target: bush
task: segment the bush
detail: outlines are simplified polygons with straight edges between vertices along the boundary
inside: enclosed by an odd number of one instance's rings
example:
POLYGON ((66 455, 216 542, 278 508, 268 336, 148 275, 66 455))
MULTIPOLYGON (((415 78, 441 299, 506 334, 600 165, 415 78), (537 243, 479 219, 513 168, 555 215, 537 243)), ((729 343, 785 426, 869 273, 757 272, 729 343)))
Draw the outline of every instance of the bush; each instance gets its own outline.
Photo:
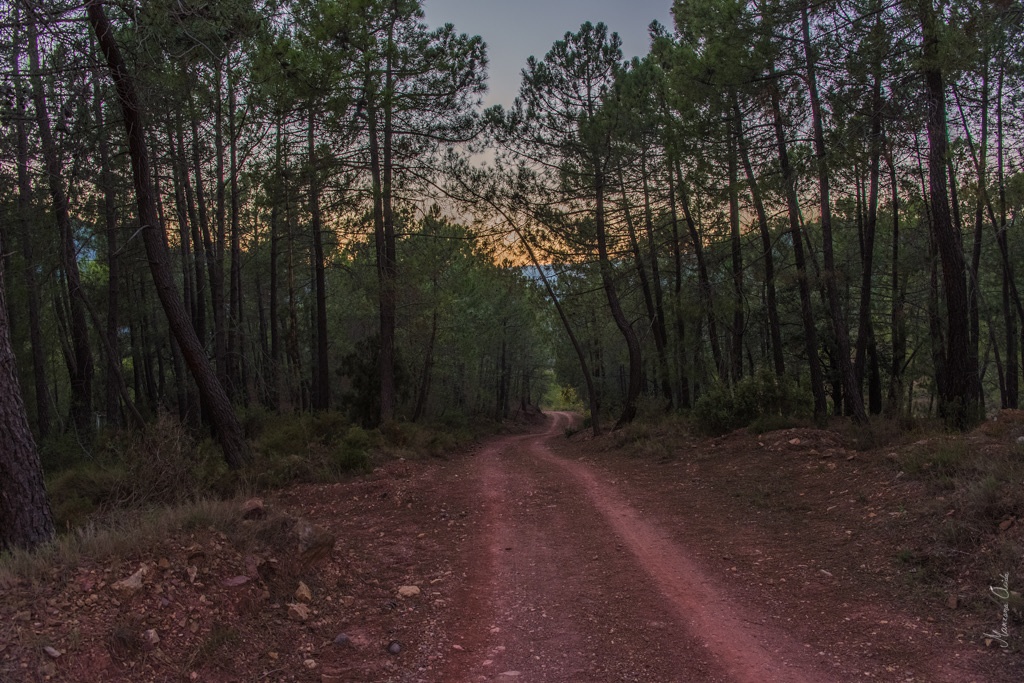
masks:
POLYGON ((733 387, 723 384, 716 385, 699 398, 694 407, 693 414, 698 429, 708 434, 717 435, 751 425, 760 420, 764 426, 779 424, 776 420, 808 417, 811 408, 809 397, 788 377, 778 378, 768 369, 762 368, 756 374, 742 379, 733 387))
POLYGON ((122 432, 111 435, 100 445, 92 458, 82 461, 52 476, 48 485, 57 524, 64 527, 78 526, 92 514, 121 508, 136 509, 158 505, 172 505, 196 500, 212 493, 209 483, 218 481, 216 474, 228 471, 220 460, 219 451, 209 450, 201 452, 192 436, 170 415, 162 415, 139 432, 122 432))

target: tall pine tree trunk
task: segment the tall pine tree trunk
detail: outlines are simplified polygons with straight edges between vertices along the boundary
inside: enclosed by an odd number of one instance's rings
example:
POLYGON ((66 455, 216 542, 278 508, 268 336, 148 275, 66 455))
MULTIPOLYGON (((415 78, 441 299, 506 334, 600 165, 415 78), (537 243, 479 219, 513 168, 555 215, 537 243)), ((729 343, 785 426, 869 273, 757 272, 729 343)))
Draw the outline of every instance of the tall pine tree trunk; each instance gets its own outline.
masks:
POLYGON ((878 415, 882 410, 880 381, 876 371, 878 362, 871 311, 875 241, 878 209, 881 154, 881 65, 876 63, 872 93, 871 129, 869 141, 869 185, 867 203, 867 214, 862 237, 861 253, 862 257, 862 273, 859 314, 854 366, 858 387, 862 387, 868 365, 872 370, 869 375, 869 413, 878 415))
POLYGON ((997 86, 996 126, 997 130, 997 174, 999 209, 999 222, 997 239, 1002 259, 1002 305, 1006 331, 1006 353, 1007 357, 1005 373, 1006 408, 1015 409, 1019 406, 1019 370, 1018 347, 1024 354, 1024 335, 1018 340, 1017 331, 1018 318, 1024 325, 1024 309, 1016 285, 1013 263, 1009 256, 1006 189, 1004 169, 1004 143, 1003 92, 1006 67, 1004 57, 1001 55, 997 86))
POLYGON ((24 262, 23 274, 27 291, 29 334, 32 362, 37 429, 40 437, 45 438, 50 432, 50 410, 49 393, 46 376, 46 359, 41 321, 41 297, 35 262, 33 239, 32 196, 32 185, 29 173, 29 144, 26 126, 26 97, 20 76, 20 38, 18 29, 21 12, 16 4, 14 48, 12 52, 12 69, 15 86, 17 112, 15 116, 17 184, 18 190, 18 219, 17 239, 24 262))
POLYGON ((655 232, 649 185, 649 173, 647 161, 647 152, 646 147, 641 154, 641 169, 644 204, 644 220, 648 251, 651 264, 652 286, 654 291, 655 307, 654 330, 663 397, 667 400, 665 408, 668 412, 673 408, 674 402, 667 351, 668 341, 665 316, 664 296, 657 245, 655 241, 655 232))
POLYGON ((675 319, 676 349, 678 392, 679 399, 678 404, 680 408, 687 409, 691 407, 689 380, 687 371, 686 346, 686 325, 683 310, 682 293, 683 285, 682 248, 680 236, 673 166, 673 160, 669 157, 667 170, 670 213, 672 229, 674 268, 674 282, 673 299, 675 319))
POLYGON ((734 96, 733 109, 736 120, 736 128, 737 142, 741 159, 750 189, 761 240, 763 266, 765 275, 766 301, 774 371, 777 377, 782 377, 785 373, 785 367, 775 281, 774 248, 767 215, 759 184, 753 170, 748 147, 743 129, 743 119, 738 98, 734 96))
POLYGON ((679 197, 683 213, 684 220, 687 225, 698 266, 698 278, 701 301, 706 313, 708 324, 709 338, 712 354, 717 372, 723 378, 727 375, 722 354, 715 315, 712 289, 709 272, 704 254, 703 242, 691 213, 689 197, 682 172, 680 163, 677 158, 675 163, 678 185, 679 197))
POLYGON ((952 427, 966 430, 981 417, 981 398, 977 372, 977 356, 970 349, 969 303, 965 272, 966 265, 960 235, 955 228, 951 214, 946 177, 948 154, 945 82, 942 71, 938 20, 931 0, 918 0, 919 19, 922 30, 922 71, 927 95, 928 170, 931 228, 941 260, 945 295, 947 344, 945 351, 946 383, 940 395, 940 414, 952 427))
POLYGON ((214 328, 214 352, 215 366, 218 378, 231 397, 232 391, 229 369, 228 356, 227 303, 225 299, 225 288, 226 216, 225 152, 223 114, 223 91, 224 71, 222 63, 217 63, 215 70, 216 88, 214 102, 214 142, 216 178, 215 191, 215 233, 212 237, 212 248, 208 250, 208 265, 210 269, 210 283, 214 328))
POLYGON ((833 244, 829 169, 823 129, 822 113, 816 78, 816 60, 811 43, 809 23, 809 2, 805 1, 802 10, 802 29, 807 81, 811 104, 813 136, 819 181, 824 279, 828 306, 836 344, 836 364, 840 374, 847 411, 858 424, 867 421, 862 399, 851 362, 849 332, 842 306, 838 288, 838 274, 836 269, 833 244))
POLYGON ((313 265, 315 288, 315 356, 313 365, 312 394, 313 410, 318 411, 327 411, 330 406, 326 298, 325 264, 319 182, 315 143, 315 103, 311 103, 308 118, 307 137, 310 191, 309 198, 313 251, 313 265))
POLYGON ((594 172, 594 195, 596 207, 595 218, 600 272, 603 286, 613 318, 627 345, 629 364, 628 384, 624 393, 622 412, 616 424, 616 428, 621 427, 633 421, 637 410, 636 402, 640 395, 643 367, 639 339, 623 311, 614 280, 614 273, 607 246, 605 203, 605 184, 604 175, 600 169, 600 160, 592 161, 594 172))
POLYGON ((68 360, 71 390, 71 417, 80 438, 88 439, 93 430, 92 403, 93 360, 86 316, 85 293, 82 287, 72 224, 67 196, 63 187, 63 167, 50 124, 41 72, 36 23, 34 17, 28 22, 31 77, 38 129, 60 242, 61 264, 68 293, 70 334, 73 353, 68 360))
POLYGON ((281 387, 281 339, 279 313, 279 270, 278 265, 281 234, 279 205, 283 198, 282 185, 285 181, 285 171, 282 161, 282 136, 281 121, 278 117, 275 128, 275 177, 272 181, 270 233, 269 294, 268 309, 270 342, 269 399, 270 407, 276 411, 280 409, 281 387))
POLYGON ((10 337, 10 329, 4 289, 2 263, 0 261, 0 442, 3 446, 0 450, 0 552, 15 548, 31 548, 54 538, 55 532, 50 505, 46 494, 41 464, 29 426, 16 371, 16 361, 10 337))
POLYGON ((249 451, 241 428, 224 387, 219 381, 192 326, 188 314, 178 294, 171 269, 165 233, 157 212, 145 137, 142 107, 133 81, 127 69, 100 0, 88 0, 87 5, 88 18, 95 32, 117 89, 127 136, 142 236, 155 286, 166 315, 169 327, 196 382, 221 444, 228 465, 237 469, 249 459, 249 451))
POLYGON ((250 400, 246 367, 243 305, 241 231, 240 219, 241 201, 238 183, 239 170, 237 157, 238 137, 236 114, 237 105, 233 72, 229 69, 228 78, 229 183, 230 195, 230 253, 228 354, 230 377, 230 384, 233 389, 233 395, 247 405, 250 400))
POLYGON ((730 354, 730 377, 734 383, 741 379, 743 371, 744 309, 742 244, 740 234, 740 224, 737 137, 734 130, 739 121, 734 120, 727 122, 726 131, 728 152, 730 236, 732 275, 734 300, 733 310, 732 340, 730 354))
MULTIPOLYGON (((776 142, 781 172, 785 191, 790 232, 796 266, 806 353, 808 357, 811 390, 813 398, 815 419, 821 422, 827 415, 827 406, 824 388, 824 378, 818 354, 818 341, 810 293, 810 288, 804 252, 795 174, 789 159, 778 84, 772 82, 771 91, 771 101, 776 142)), ((773 67, 770 74, 777 79, 773 67)))
POLYGON ((890 417, 899 417, 902 411, 903 381, 902 381, 906 351, 906 316, 904 302, 905 296, 900 277, 900 217, 899 186, 895 164, 891 155, 887 155, 887 161, 891 191, 892 237, 891 280, 890 284, 891 298, 890 325, 892 330, 891 347, 890 383, 887 398, 886 414, 890 417))

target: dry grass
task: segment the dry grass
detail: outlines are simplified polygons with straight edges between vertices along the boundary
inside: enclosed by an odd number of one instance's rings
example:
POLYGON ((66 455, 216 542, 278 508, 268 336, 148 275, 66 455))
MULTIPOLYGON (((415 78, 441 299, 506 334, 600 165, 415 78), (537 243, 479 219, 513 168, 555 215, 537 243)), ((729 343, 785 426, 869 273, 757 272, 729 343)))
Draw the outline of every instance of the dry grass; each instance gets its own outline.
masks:
POLYGON ((60 536, 51 543, 32 550, 16 550, 0 555, 0 586, 19 580, 44 580, 54 578, 63 568, 74 567, 88 561, 100 563, 115 559, 123 559, 142 554, 161 543, 175 531, 213 527, 230 535, 240 527, 239 500, 227 501, 200 500, 175 506, 139 512, 111 514, 102 522, 92 522, 60 536))

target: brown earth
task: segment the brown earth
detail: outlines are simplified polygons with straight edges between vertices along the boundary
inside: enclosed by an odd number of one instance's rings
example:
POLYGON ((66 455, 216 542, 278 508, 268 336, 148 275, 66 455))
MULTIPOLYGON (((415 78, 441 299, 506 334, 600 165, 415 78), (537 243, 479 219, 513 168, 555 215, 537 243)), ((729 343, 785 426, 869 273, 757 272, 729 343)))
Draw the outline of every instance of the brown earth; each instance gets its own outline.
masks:
MULTIPOLYGON (((117 563, 56 568, 46 579, 0 586, 0 681, 322 681, 481 681, 822 682, 866 681, 975 683, 1024 681, 1018 636, 1012 632, 1008 650, 984 647, 983 635, 1000 627, 1000 612, 985 596, 998 577, 960 572, 953 595, 927 590, 914 577, 919 568, 896 557, 916 548, 927 525, 953 510, 892 467, 885 451, 850 452, 836 433, 802 429, 752 436, 742 432, 711 441, 682 436, 675 443, 617 443, 614 437, 564 439, 570 416, 556 413, 541 430, 496 439, 444 461, 390 463, 367 478, 340 484, 294 487, 266 501, 267 519, 242 523, 238 535, 204 528, 176 534, 155 551, 117 563), (146 566, 136 588, 119 583, 146 566), (302 581, 311 596, 295 594, 302 581)), ((1020 565, 1006 568, 1015 582, 1024 574, 1020 565)), ((1021 534, 1021 525, 1009 525, 1005 534, 1021 534)))

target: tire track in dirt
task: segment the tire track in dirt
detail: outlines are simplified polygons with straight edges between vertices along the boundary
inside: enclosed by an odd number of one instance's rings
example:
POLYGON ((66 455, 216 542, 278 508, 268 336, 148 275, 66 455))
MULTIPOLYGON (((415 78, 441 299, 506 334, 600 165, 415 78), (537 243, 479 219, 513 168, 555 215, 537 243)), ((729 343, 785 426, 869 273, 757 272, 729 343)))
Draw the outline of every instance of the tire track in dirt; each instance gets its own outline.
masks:
POLYGON ((602 481, 587 465, 555 456, 545 443, 569 424, 570 415, 556 413, 545 434, 510 437, 492 443, 472 460, 475 484, 461 494, 477 504, 472 550, 462 604, 458 645, 449 661, 444 681, 666 681, 758 683, 823 683, 832 679, 804 662, 800 648, 782 633, 757 624, 760 620, 732 602, 664 531, 627 502, 613 485, 602 481))

